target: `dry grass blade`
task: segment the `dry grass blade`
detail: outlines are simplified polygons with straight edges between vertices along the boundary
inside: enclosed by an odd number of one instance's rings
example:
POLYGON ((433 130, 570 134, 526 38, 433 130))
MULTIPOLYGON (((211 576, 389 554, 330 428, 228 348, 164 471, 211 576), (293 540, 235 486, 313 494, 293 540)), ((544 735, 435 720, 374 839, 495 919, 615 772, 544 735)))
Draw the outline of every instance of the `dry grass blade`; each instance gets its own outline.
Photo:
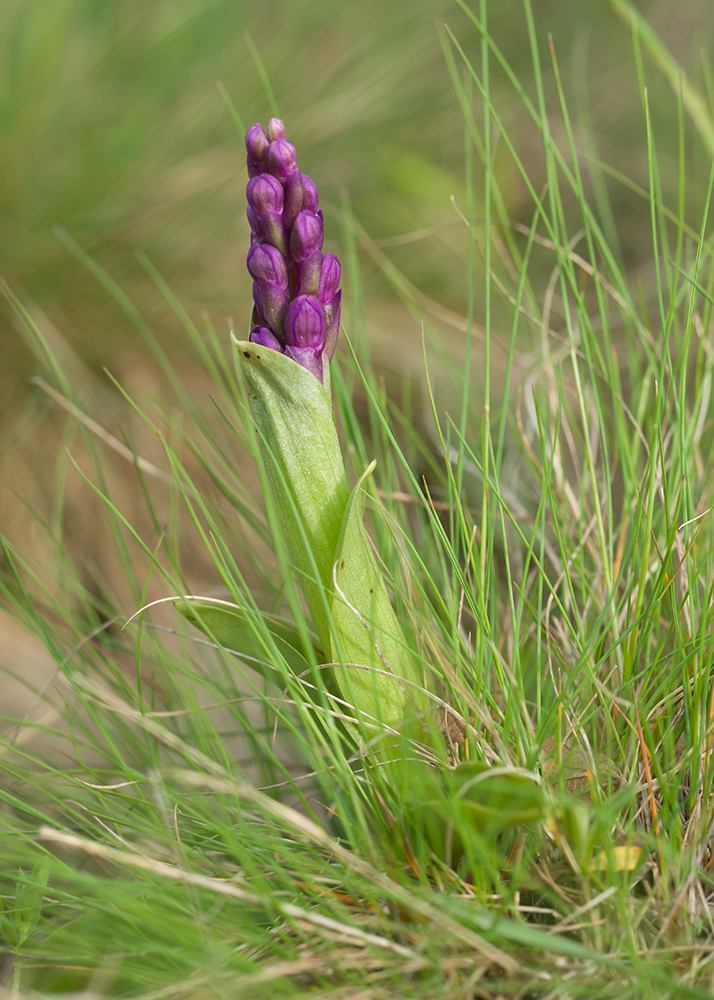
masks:
MULTIPOLYGON (((196 886, 253 905, 262 907, 269 905, 256 894, 250 893, 230 882, 188 871, 151 858, 110 847, 88 839, 44 826, 39 829, 39 837, 43 840, 62 845, 117 864, 153 873, 159 877, 196 886)), ((273 898, 269 904, 286 918, 303 921, 325 930, 338 933, 350 939, 356 939, 410 959, 418 958, 415 952, 383 937, 366 932, 355 926, 341 923, 331 918, 273 898)))

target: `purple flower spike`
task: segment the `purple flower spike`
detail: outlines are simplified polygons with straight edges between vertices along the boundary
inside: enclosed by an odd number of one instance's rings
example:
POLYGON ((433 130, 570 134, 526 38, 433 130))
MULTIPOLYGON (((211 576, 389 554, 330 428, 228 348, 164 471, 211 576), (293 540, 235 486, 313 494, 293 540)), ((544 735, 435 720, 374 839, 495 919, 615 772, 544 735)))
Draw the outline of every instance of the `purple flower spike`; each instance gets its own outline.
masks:
POLYGON ((280 139, 285 139, 285 127, 283 121, 277 118, 271 118, 268 123, 267 136, 270 142, 280 139))
POLYGON ((338 290, 341 271, 337 258, 332 254, 323 255, 324 223, 315 182, 297 168, 295 147, 286 139, 283 122, 273 117, 265 130, 257 123, 247 131, 246 142, 249 182, 247 188, 247 215, 251 231, 251 246, 247 260, 248 271, 253 279, 254 326, 250 336, 251 342, 282 353, 324 382, 325 365, 333 356, 339 328, 341 294, 338 290))
POLYGON ((291 231, 289 245, 290 253, 294 260, 300 263, 317 250, 321 249, 323 241, 323 225, 321 213, 314 213, 310 211, 303 211, 297 217, 291 231))
POLYGON ((317 296, 325 305, 331 304, 335 298, 341 277, 341 266, 336 256, 330 253, 325 255, 322 264, 319 281, 317 296))
POLYGON ((290 347, 312 348, 319 350, 323 349, 327 325, 325 310, 321 302, 313 296, 301 295, 294 299, 289 306, 285 320, 286 345, 290 347))
POLYGON ((283 349, 280 343, 269 328, 264 326, 255 326, 252 331, 249 338, 249 341, 260 346, 266 347, 281 353, 283 349))
POLYGON ((288 282, 288 273, 284 257, 277 248, 271 245, 265 245, 256 243, 250 249, 247 259, 247 266, 250 274, 256 282, 269 282, 281 288, 287 288, 288 282))
POLYGON ((277 177, 281 182, 285 182, 297 171, 295 147, 285 139, 278 139, 268 145, 267 158, 268 168, 273 176, 277 177))

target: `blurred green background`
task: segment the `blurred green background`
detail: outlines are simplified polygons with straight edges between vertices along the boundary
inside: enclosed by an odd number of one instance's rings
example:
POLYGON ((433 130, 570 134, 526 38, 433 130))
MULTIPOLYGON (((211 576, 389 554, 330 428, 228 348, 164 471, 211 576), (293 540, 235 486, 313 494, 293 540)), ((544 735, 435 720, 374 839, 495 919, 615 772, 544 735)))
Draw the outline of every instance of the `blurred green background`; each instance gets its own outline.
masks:
MULTIPOLYGON (((479 36, 463 10, 451 0, 275 0, 31 0, 4 0, 0 8, 0 273, 16 293, 32 302, 92 369, 125 367, 138 348, 135 332, 119 309, 52 233, 61 226, 110 271, 180 358, 183 338, 134 255, 143 249, 195 316, 207 309, 220 332, 232 315, 239 330, 246 324, 251 290, 243 266, 248 239, 244 211, 244 150, 215 82, 221 81, 246 125, 269 118, 269 106, 245 34, 259 51, 302 169, 317 179, 328 216, 328 241, 337 247, 341 227, 330 210, 347 190, 356 218, 421 292, 460 314, 466 309, 465 241, 449 197, 465 208, 463 120, 446 66, 438 29, 445 21, 478 65, 479 36), (429 235, 401 244, 394 239, 427 228, 429 235)), ((534 5, 547 85, 552 90, 546 36, 552 35, 576 123, 591 121, 601 158, 641 183, 646 183, 645 143, 630 34, 606 0, 539 0, 534 5)), ((706 53, 712 37, 711 0, 639 2, 638 6, 696 82, 706 92, 706 53)), ((5 418, 27 397, 27 377, 38 369, 5 307, 0 345, 0 397, 5 418)), ((532 69, 522 5, 516 0, 489 4, 489 29, 532 95, 532 69)), ((611 189, 625 263, 633 271, 650 258, 648 207, 615 183, 611 189)), ((541 140, 504 76, 494 71, 494 98, 519 152, 538 179, 541 140)), ((655 127, 666 173, 670 144, 672 178, 676 177, 676 101, 665 81, 650 67, 648 73, 655 127)), ((395 297, 368 254, 362 255, 370 328, 402 332, 395 297)), ((509 158, 499 150, 508 211, 513 219, 529 225, 533 208, 509 158)), ((702 157, 702 186, 709 168, 702 157)))
MULTIPOLYGON (((248 246, 243 141, 216 84, 220 82, 246 125, 269 119, 270 106, 252 50, 258 52, 303 171, 316 178, 326 216, 327 247, 342 252, 341 206, 347 203, 372 244, 357 249, 364 305, 356 293, 355 272, 346 268, 344 323, 354 337, 368 336, 377 367, 421 379, 420 317, 456 358, 463 350, 468 281, 468 238, 450 198, 466 211, 465 125, 444 52, 445 23, 476 67, 480 66, 481 38, 465 10, 452 0, 215 0, 4 0, 0 7, 0 276, 25 305, 56 351, 82 406, 113 434, 130 436, 140 454, 164 466, 160 445, 112 387, 103 370, 105 366, 131 391, 146 391, 167 407, 176 406, 171 391, 125 312, 56 236, 61 228, 109 272, 144 315, 192 391, 207 396, 210 386, 198 370, 185 332, 136 255, 144 251, 200 326, 205 312, 227 344, 231 318, 239 332, 248 324, 251 290, 244 262, 248 246), (418 289, 416 304, 405 302, 410 287, 418 289)), ((98 529, 86 532, 93 500, 79 476, 55 465, 69 441, 66 415, 29 378, 48 373, 30 347, 13 310, 0 298, 0 524, 9 536, 50 552, 27 502, 49 518, 58 489, 63 493, 61 542, 82 565, 105 566, 108 541, 98 529)), ((646 141, 631 33, 607 0, 537 0, 534 9, 552 132, 566 145, 548 48, 551 34, 581 152, 595 155, 644 187, 647 183, 646 141)), ((712 36, 711 0, 657 0, 637 5, 713 107, 714 91, 708 53, 712 36)), ((618 181, 602 178, 610 198, 609 225, 626 272, 652 288, 649 204, 618 181)), ((677 206, 677 100, 671 87, 645 53, 644 60, 664 198, 677 206)), ((543 183, 542 136, 515 91, 492 57, 491 91, 498 113, 537 190, 543 183)), ((517 0, 488 3, 489 29, 533 100, 534 76, 523 5, 517 0)), ((494 136, 497 175, 511 221, 531 225, 533 203, 503 141, 494 136)), ((702 144, 687 121, 687 199, 697 228, 710 166, 702 144)), ((147 516, 131 465, 117 458, 116 485, 126 515, 140 529, 147 516)), ((493 295, 493 386, 497 398, 511 306, 493 295)), ((535 247, 530 268, 536 296, 543 296, 555 262, 552 251, 535 247)), ((483 377, 475 339, 474 392, 483 377)), ((580 229, 579 208, 572 204, 571 233, 580 229)), ((474 87, 474 118, 482 120, 480 97, 474 87)), ((478 228, 479 164, 474 179, 478 228)), ((483 268, 475 255, 476 289, 483 268)), ((483 314, 477 294, 474 320, 483 314)), ((494 267, 508 274, 494 252, 494 267)), ((457 56, 457 75, 468 77, 457 56)), ((200 579, 202 553, 195 554, 200 579)))

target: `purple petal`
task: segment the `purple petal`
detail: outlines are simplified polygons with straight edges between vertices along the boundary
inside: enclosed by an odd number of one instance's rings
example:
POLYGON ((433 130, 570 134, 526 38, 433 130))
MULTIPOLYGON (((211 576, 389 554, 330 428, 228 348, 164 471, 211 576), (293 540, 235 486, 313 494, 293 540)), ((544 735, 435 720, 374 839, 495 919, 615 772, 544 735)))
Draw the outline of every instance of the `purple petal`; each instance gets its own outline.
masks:
POLYGON ((341 276, 341 267, 336 255, 329 253, 324 256, 321 270, 317 295, 325 305, 329 305, 334 300, 339 284, 341 276))
POLYGON ((271 118, 269 121, 267 131, 267 137, 270 142, 274 141, 278 139, 285 139, 285 127, 283 121, 277 118, 271 118))
POLYGON ((255 326, 252 331, 249 338, 249 342, 283 353, 283 347, 270 329, 264 326, 255 326))
POLYGON ((318 294, 318 290, 323 263, 323 254, 319 251, 315 251, 298 267, 298 274, 295 292, 296 295, 309 295, 321 298, 318 294))
POLYGON ((268 212, 282 213, 284 204, 283 188, 279 180, 270 174, 264 173, 250 180, 246 189, 248 203, 259 217, 268 212))
POLYGON ((266 281, 282 288, 287 288, 288 282, 288 274, 285 260, 277 248, 268 244, 255 244, 250 248, 247 258, 247 267, 251 277, 257 281, 266 281))
POLYGON ((284 182, 297 171, 296 160, 296 151, 293 144, 284 139, 278 139, 269 144, 267 155, 268 167, 272 175, 282 182, 284 182))
POLYGON ((296 262, 300 263, 317 250, 321 249, 323 241, 323 225, 320 213, 314 213, 310 211, 303 211, 297 216, 291 232, 289 246, 291 255, 296 262))
POLYGON ((286 346, 284 353, 289 357, 315 376, 324 385, 324 372, 321 351, 309 348, 286 346))
POLYGON ((327 324, 324 306, 316 297, 306 295, 302 295, 295 298, 289 305, 285 319, 285 328, 286 346, 307 348, 322 349, 326 334, 327 324))

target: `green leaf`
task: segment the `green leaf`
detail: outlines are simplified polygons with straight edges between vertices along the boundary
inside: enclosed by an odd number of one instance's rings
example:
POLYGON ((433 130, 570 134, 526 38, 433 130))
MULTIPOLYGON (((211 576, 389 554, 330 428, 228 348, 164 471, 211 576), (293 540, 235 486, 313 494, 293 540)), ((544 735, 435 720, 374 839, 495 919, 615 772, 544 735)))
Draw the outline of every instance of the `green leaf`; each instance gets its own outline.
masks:
POLYGON ((467 762, 458 765, 452 772, 439 772, 408 764, 401 771, 401 797, 405 805, 405 817, 415 843, 425 836, 436 855, 456 861, 475 843, 480 849, 487 844, 504 847, 508 842, 499 840, 503 834, 518 827, 530 827, 546 818, 546 798, 539 776, 519 768, 500 766, 492 767, 480 762, 467 762))
POLYGON ((336 678, 344 697, 357 709, 391 727, 402 728, 406 718, 426 712, 427 703, 423 688, 424 681, 412 652, 406 645, 371 544, 363 523, 366 495, 363 484, 376 466, 374 461, 362 475, 350 495, 345 512, 335 559, 332 617, 334 632, 333 652, 336 678), (395 677, 384 676, 386 671, 395 677))
POLYGON ((421 717, 428 707, 422 674, 403 636, 363 522, 365 501, 364 482, 374 467, 373 462, 352 491, 348 491, 339 442, 335 428, 329 388, 288 357, 251 343, 235 341, 259 436, 271 496, 322 648, 332 652, 335 679, 342 696, 368 724, 372 720, 403 731, 406 726, 423 738, 421 717))
POLYGON ((448 776, 448 783, 461 807, 462 815, 468 818, 473 826, 493 833, 509 827, 532 824, 543 818, 545 813, 545 796, 539 776, 519 768, 492 766, 474 762, 459 764, 448 776))
MULTIPOLYGON (((203 599, 193 601, 189 599, 177 603, 177 608, 188 621, 227 650, 239 656, 251 667, 272 683, 283 686, 283 679, 279 670, 274 664, 269 646, 260 634, 260 629, 254 615, 233 604, 203 599)), ((300 637, 277 619, 265 620, 265 626, 272 640, 291 671, 297 676, 303 676, 311 671, 308 662, 299 650, 300 637)))
POLYGON ((234 341, 251 400, 253 415, 258 428, 266 473, 274 506, 293 562, 300 575, 300 582, 320 643, 325 650, 331 649, 328 593, 332 586, 332 569, 349 493, 332 410, 329 383, 324 388, 315 376, 284 355, 248 342, 234 341))

